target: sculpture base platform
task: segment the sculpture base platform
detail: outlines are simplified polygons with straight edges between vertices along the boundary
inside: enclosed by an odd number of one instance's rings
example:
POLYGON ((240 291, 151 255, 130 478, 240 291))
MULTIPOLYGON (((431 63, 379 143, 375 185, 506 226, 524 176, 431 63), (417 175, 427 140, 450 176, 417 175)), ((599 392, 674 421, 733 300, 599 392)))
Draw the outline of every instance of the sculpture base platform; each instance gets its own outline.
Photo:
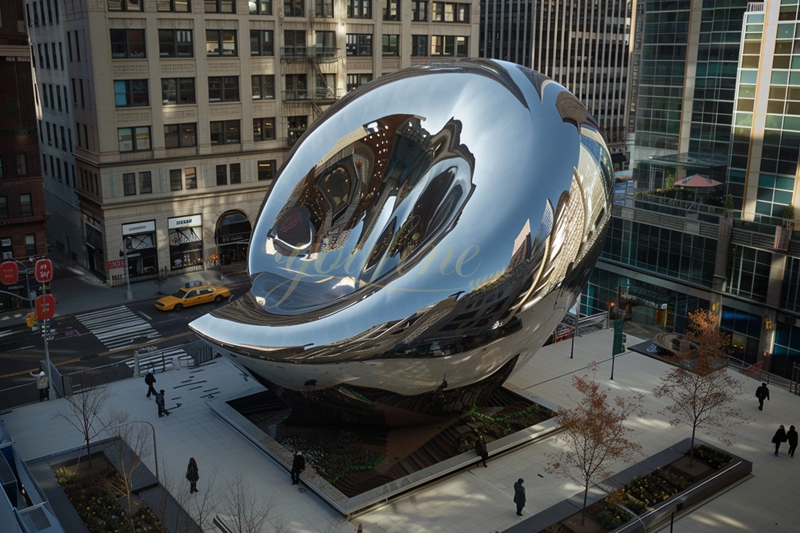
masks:
MULTIPOLYGON (((295 450, 304 450, 308 467, 301 477, 303 483, 345 516, 349 517, 462 469, 474 466, 479 461, 473 448, 478 434, 484 435, 491 458, 517 447, 535 442, 555 430, 553 415, 555 407, 537 398, 503 389, 496 390, 489 405, 459 416, 441 420, 434 424, 399 428, 381 428, 354 426, 321 428, 289 425, 291 409, 269 390, 257 386, 244 394, 211 400, 207 402, 214 412, 288 471, 295 450)), ((286 483, 291 483, 287 472, 286 483)))

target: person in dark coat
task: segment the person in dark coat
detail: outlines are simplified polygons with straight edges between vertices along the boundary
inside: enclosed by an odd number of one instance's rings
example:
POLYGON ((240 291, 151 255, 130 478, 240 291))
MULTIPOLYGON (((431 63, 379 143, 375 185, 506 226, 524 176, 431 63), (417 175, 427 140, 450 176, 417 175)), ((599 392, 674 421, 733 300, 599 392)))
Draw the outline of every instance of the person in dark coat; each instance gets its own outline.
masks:
POLYGON ((798 444, 798 434, 796 430, 794 425, 791 425, 790 428, 786 434, 789 446, 788 455, 792 457, 796 448, 798 444))
POLYGON ((153 372, 151 368, 145 376, 145 383, 148 385, 147 398, 150 398, 151 394, 156 395, 157 393, 153 385, 157 382, 153 372))
POLYGON ((167 415, 171 414, 165 409, 165 392, 162 388, 155 396, 155 400, 158 407, 158 416, 161 417, 165 414, 167 415))
POLYGON ((190 493, 200 492, 196 489, 196 484, 199 479, 199 474, 197 464, 194 458, 190 458, 186 474, 186 478, 190 483, 190 493))
POLYGON ((775 454, 777 457, 780 445, 780 444, 787 441, 787 435, 785 430, 784 425, 780 425, 779 429, 776 432, 771 441, 775 444, 775 454))
POLYGON ((758 387, 755 394, 759 402, 759 410, 763 410, 764 400, 769 400, 769 390, 766 383, 762 383, 762 385, 758 387))
POLYGON ((305 458, 302 454, 302 451, 299 450, 295 452, 293 460, 291 471, 292 484, 299 484, 300 480, 300 473, 304 471, 305 467, 305 458))
POLYGON ((475 449, 476 455, 480 456, 481 458, 476 465, 477 466, 482 463, 484 467, 487 467, 486 461, 488 458, 488 452, 487 445, 483 436, 479 434, 476 444, 475 449))
POLYGON ((524 508, 526 501, 525 489, 523 486, 524 480, 520 477, 514 485, 514 498, 513 500, 516 505, 517 511, 516 515, 522 516, 522 509, 524 508))

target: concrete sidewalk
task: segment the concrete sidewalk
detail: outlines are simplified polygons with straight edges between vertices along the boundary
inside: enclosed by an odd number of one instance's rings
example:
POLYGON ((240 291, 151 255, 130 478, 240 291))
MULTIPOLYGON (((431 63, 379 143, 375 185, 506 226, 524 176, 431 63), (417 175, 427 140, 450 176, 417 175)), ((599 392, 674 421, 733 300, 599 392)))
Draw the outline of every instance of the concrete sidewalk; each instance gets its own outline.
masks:
MULTIPOLYGON (((271 533, 282 523, 287 527, 281 531, 304 533, 352 533, 362 523, 364 533, 488 533, 521 527, 530 516, 576 494, 580 489, 570 482, 549 475, 543 470, 549 461, 547 454, 558 449, 553 438, 490 459, 488 468, 471 468, 414 492, 401 499, 347 521, 309 491, 291 485, 288 472, 262 454, 213 414, 205 403, 209 393, 234 394, 258 385, 246 378, 224 359, 198 369, 179 369, 158 375, 158 386, 167 390, 167 405, 184 404, 168 417, 158 418, 155 403, 145 398, 146 387, 140 378, 110 384, 112 396, 105 409, 127 410, 133 418, 151 422, 156 428, 161 475, 181 480, 190 456, 198 461, 200 476, 198 488, 221 496, 227 482, 237 473, 243 474, 250 489, 271 508, 270 525, 261 530, 271 533), (526 480, 528 502, 522 517, 515 516, 512 485, 520 476, 526 480), (215 485, 208 487, 212 472, 216 473, 215 485)), ((754 391, 759 383, 738 375, 746 390, 738 405, 751 419, 749 424, 737 428, 732 452, 754 463, 753 477, 690 512, 676 516, 673 533, 800 533, 800 457, 788 458, 785 445, 779 457, 774 456, 770 439, 780 423, 800 425, 797 396, 774 387, 762 413, 758 411, 754 391)), ((647 356, 629 352, 616 357, 614 380, 609 380, 612 330, 604 330, 576 339, 574 359, 570 359, 570 342, 545 347, 507 383, 509 388, 523 390, 557 405, 571 406, 574 395, 570 377, 587 373, 593 361, 598 361, 597 380, 607 385, 614 395, 645 394, 649 416, 628 421, 648 457, 690 436, 689 427, 673 427, 659 411, 665 405, 651 394, 670 367, 647 356)), ((29 405, 1 416, 24 459, 32 459, 80 445, 80 435, 64 421, 53 417, 54 413, 67 411, 65 399, 29 405)), ((724 448, 711 434, 701 431, 697 437, 724 448)), ((631 465, 621 463, 613 469, 618 472, 631 465)), ((146 460, 153 471, 153 457, 146 460)))

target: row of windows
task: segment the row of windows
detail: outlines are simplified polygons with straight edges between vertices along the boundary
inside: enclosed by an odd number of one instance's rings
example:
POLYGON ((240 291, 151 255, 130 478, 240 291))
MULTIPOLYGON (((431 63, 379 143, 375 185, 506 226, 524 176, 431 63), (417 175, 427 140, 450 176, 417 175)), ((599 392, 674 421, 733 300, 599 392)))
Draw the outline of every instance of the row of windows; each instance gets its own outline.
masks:
MULTIPOLYGON (((118 128, 118 148, 121 153, 147 151, 152 150, 151 133, 150 126, 118 128)), ((182 124, 172 124, 164 126, 164 146, 168 149, 197 147, 197 123, 184 123, 182 124)), ((240 120, 234 120, 214 121, 210 122, 210 145, 233 144, 241 144, 240 120)), ((253 119, 253 135, 255 141, 275 140, 275 117, 253 119)))
POLYGON ((52 124, 48 121, 44 121, 44 128, 43 126, 43 120, 38 120, 40 141, 44 143, 46 138, 48 146, 54 146, 64 152, 71 153, 72 151, 72 134, 71 129, 60 126, 54 123, 52 124), (60 131, 60 138, 59 135, 59 129, 60 131))
POLYGON ((47 84, 42 84, 41 94, 41 98, 39 98, 39 91, 36 85, 34 87, 34 93, 38 103, 40 102, 43 107, 68 113, 69 113, 67 88, 59 85, 47 84), (63 92, 63 103, 62 100, 62 90, 63 92))
POLYGON ((9 207, 9 201, 7 196, 0 196, 0 218, 9 218, 12 214, 16 215, 17 214, 22 217, 28 217, 34 215, 32 196, 30 193, 22 193, 18 195, 19 211, 18 213, 12 213, 9 207))
MULTIPOLYGON (((114 80, 114 87, 115 107, 137 107, 150 105, 149 90, 149 80, 114 80)), ((176 104, 196 104, 195 78, 162 78, 161 83, 161 100, 163 105, 176 104)), ((208 86, 209 102, 240 102, 240 85, 238 76, 208 77, 208 86)), ((274 80, 274 75, 255 75, 251 78, 252 100, 275 99, 274 80)), ((287 90, 299 84, 296 80, 307 77, 303 75, 286 75, 287 90)))
MULTIPOLYGON (((122 188, 124 197, 154 193, 152 171, 137 172, 122 173, 122 188)), ((196 167, 189 167, 169 170, 169 191, 174 192, 185 190, 193 190, 198 188, 197 171, 196 167)), ((216 186, 242 184, 242 168, 241 163, 233 163, 228 165, 215 165, 215 180, 216 186)), ((267 181, 273 179, 276 166, 276 160, 258 160, 257 165, 257 181, 267 181)))
MULTIPOLYGON (((469 52, 468 37, 458 36, 444 36, 412 35, 412 48, 411 55, 416 57, 439 56, 450 56, 467 57, 469 52)), ((347 56, 372 56, 373 52, 372 42, 373 34, 347 34, 346 49, 347 56)), ((394 56, 399 55, 400 45, 398 35, 382 35, 382 56, 394 56)))
POLYGON ((65 181, 67 186, 70 186, 70 169, 72 176, 72 182, 75 186, 75 169, 74 165, 70 165, 66 160, 62 161, 58 158, 48 154, 42 153, 42 167, 44 176, 50 176, 57 180, 60 184, 65 181), (48 157, 49 159, 49 167, 48 164, 48 157))
MULTIPOLYGON (((10 171, 6 172, 6 161, 12 158, 5 154, 0 154, 0 179, 8 178, 13 176, 18 177, 24 177, 28 175, 27 153, 16 153, 13 158, 15 164, 14 166, 15 172, 10 171)), ((9 166, 8 169, 13 168, 9 166)))
POLYGON ((39 0, 38 5, 35 0, 26 5, 28 22, 29 27, 33 25, 39 26, 41 20, 41 25, 54 24, 59 24, 59 0, 39 0))
MULTIPOLYGON (((38 68, 51 69, 51 56, 52 58, 52 69, 57 70, 64 70, 65 67, 63 55, 63 46, 61 42, 56 43, 38 43, 37 46, 39 62, 38 64, 38 68)), ((33 53, 33 48, 31 45, 31 55, 33 67, 37 69, 36 54, 33 53)))
MULTIPOLYGON (((431 2, 430 19, 436 22, 470 23, 470 3, 431 2)), ((372 18, 372 0, 346 0, 347 17, 352 18, 372 18)), ((204 0, 204 12, 215 13, 236 14, 236 0, 204 0)), ((156 5, 157 12, 179 12, 188 13, 192 11, 190 0, 157 0, 156 5)), ((144 0, 108 0, 108 11, 144 11, 144 0)), ((248 0, 248 14, 269 16, 273 14, 272 0, 248 0)), ((314 18, 332 18, 334 14, 334 0, 314 0, 314 18)), ((305 16, 305 8, 303 0, 283 0, 283 16, 300 17, 305 16)), ((384 0, 382 10, 383 20, 400 20, 401 0, 384 0)), ((412 20, 417 21, 428 21, 428 1, 412 1, 412 20)), ((36 20, 38 25, 38 13, 34 8, 36 20)))

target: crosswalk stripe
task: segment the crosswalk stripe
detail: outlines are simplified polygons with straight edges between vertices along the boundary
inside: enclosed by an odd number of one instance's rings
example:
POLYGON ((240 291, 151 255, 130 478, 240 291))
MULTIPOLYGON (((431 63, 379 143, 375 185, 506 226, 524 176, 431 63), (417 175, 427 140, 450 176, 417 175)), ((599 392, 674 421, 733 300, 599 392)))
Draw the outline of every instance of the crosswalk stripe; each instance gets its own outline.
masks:
POLYGON ((146 337, 150 339, 156 339, 161 337, 157 330, 148 322, 123 305, 113 308, 76 315, 77 320, 92 333, 107 349, 114 349, 131 345, 137 337, 146 337))

